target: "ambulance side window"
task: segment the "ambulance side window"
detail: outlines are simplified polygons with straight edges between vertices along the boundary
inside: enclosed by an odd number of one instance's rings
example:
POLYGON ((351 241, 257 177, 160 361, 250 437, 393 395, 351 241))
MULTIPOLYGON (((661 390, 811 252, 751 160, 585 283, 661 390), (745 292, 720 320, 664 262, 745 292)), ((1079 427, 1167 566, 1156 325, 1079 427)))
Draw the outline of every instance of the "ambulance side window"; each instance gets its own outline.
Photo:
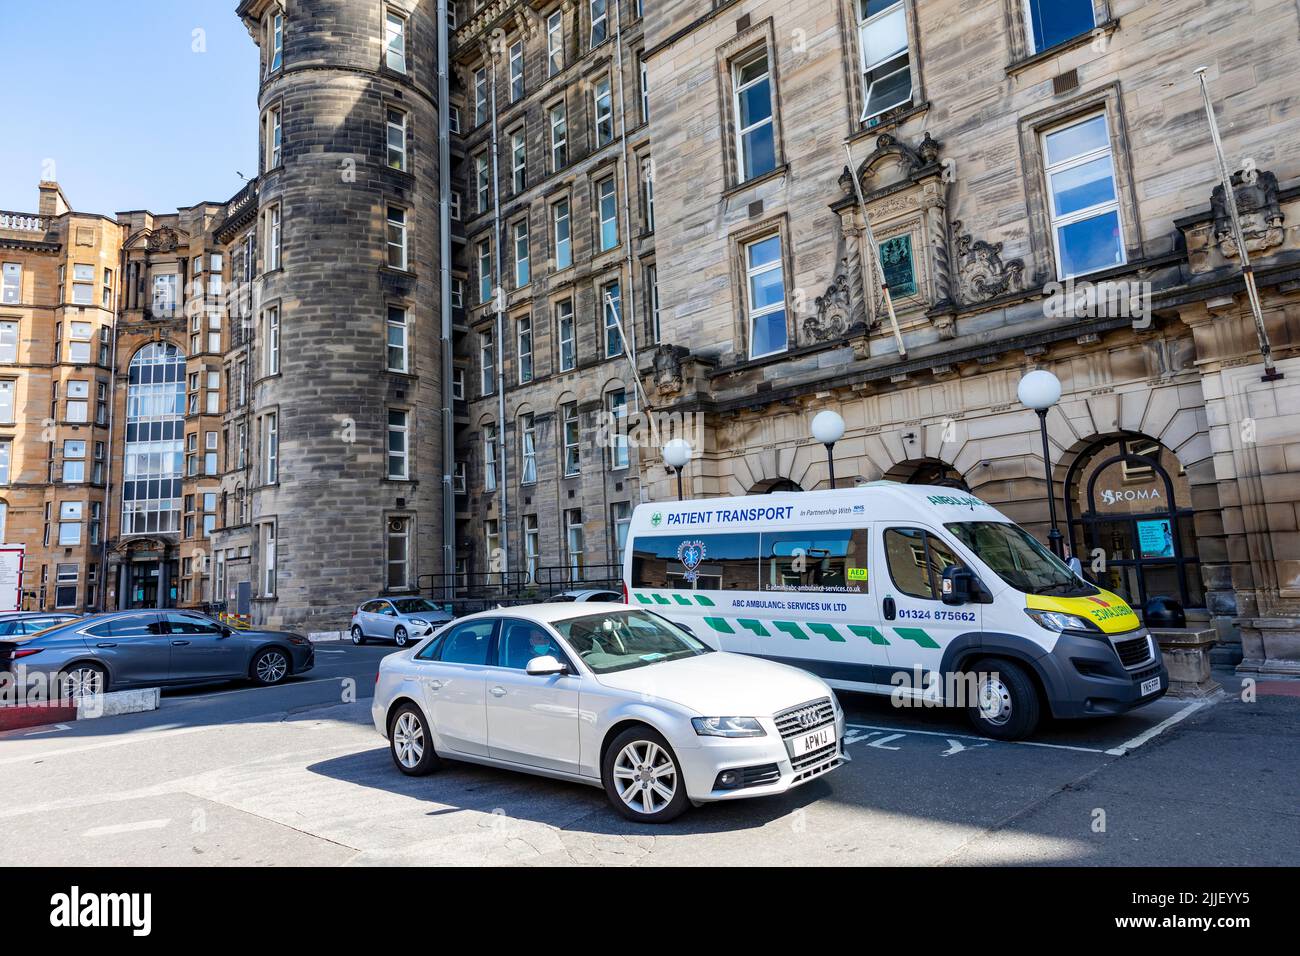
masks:
POLYGON ((763 562, 762 585, 764 591, 817 591, 868 594, 868 533, 866 528, 771 532, 762 533, 763 562))
POLYGON ((687 531, 671 535, 639 536, 633 540, 631 587, 682 590, 759 590, 759 537, 758 533, 694 534, 687 531))
POLYGON ((906 595, 929 600, 940 600, 942 572, 950 565, 961 566, 961 563, 943 541, 924 530, 911 528, 889 528, 883 537, 890 576, 897 588, 906 595))

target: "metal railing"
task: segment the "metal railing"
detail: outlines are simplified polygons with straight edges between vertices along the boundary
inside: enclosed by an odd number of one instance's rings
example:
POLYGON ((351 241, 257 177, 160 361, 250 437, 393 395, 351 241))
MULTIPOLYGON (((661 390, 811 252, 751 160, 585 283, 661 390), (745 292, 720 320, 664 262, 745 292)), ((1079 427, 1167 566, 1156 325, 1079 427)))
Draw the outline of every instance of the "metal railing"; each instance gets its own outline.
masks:
POLYGON ((508 607, 539 603, 566 591, 596 589, 621 590, 622 566, 617 564, 596 564, 576 568, 566 565, 538 566, 531 575, 524 569, 501 572, 476 572, 422 574, 417 581, 418 590, 457 616, 497 607, 508 607))

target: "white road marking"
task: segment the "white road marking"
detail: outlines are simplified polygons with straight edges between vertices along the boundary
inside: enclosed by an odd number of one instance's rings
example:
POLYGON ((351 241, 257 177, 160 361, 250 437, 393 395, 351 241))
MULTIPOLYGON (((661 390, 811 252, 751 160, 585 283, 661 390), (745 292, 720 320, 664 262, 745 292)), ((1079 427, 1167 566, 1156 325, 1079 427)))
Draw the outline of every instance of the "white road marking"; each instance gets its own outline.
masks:
POLYGON ((334 650, 317 648, 315 654, 322 654, 343 655, 347 653, 345 650, 334 650))
POLYGON ((967 746, 952 737, 948 737, 949 749, 940 754, 941 757, 948 757, 966 751, 988 746, 988 743, 979 743, 967 746))
POLYGON ((165 828, 171 823, 170 819, 156 819, 91 828, 83 833, 82 837, 97 837, 165 828))
POLYGON ((29 731, 23 736, 33 736, 48 733, 52 733, 64 731, 71 729, 69 724, 60 723, 54 725, 40 728, 29 731))
MULTIPOLYGON (((881 731, 893 733, 912 734, 941 737, 950 740, 955 739, 980 741, 982 744, 997 743, 1039 747, 1100 754, 1110 752, 1102 749, 1023 740, 1013 741, 1002 741, 974 735, 963 735, 944 732, 928 731, 872 725, 862 725, 850 724, 845 727, 859 731, 881 731)), ((857 742, 846 737, 846 743, 857 742)))
POLYGON ((1215 699, 1193 701, 1165 720, 1135 737, 1115 748, 1105 751, 1108 755, 1117 756, 1122 756, 1138 748, 1197 711, 1213 704, 1215 699))
POLYGON ((871 741, 868 746, 879 749, 893 751, 897 751, 902 748, 886 746, 889 742, 902 739, 906 734, 898 733, 894 733, 876 740, 871 741))

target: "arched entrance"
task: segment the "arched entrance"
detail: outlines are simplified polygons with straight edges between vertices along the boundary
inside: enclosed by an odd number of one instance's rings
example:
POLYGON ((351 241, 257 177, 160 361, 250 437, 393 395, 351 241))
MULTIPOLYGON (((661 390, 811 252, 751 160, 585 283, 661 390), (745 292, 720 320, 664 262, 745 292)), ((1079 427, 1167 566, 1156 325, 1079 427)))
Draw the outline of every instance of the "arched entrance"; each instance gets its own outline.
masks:
POLYGON ((760 482, 752 487, 748 493, 750 495, 757 495, 774 493, 799 492, 804 490, 797 482, 787 478, 780 478, 760 482))
POLYGON ((1082 452, 1071 466, 1066 481, 1066 511, 1071 551, 1104 587, 1114 591, 1139 608, 1156 595, 1169 597, 1192 609, 1206 606, 1193 525, 1189 482, 1176 456, 1158 442, 1141 436, 1127 436, 1100 442, 1082 452))
POLYGON ((890 469, 884 476, 886 480, 895 481, 907 484, 946 487, 969 493, 972 492, 960 472, 947 463, 937 459, 928 458, 902 462, 890 469))

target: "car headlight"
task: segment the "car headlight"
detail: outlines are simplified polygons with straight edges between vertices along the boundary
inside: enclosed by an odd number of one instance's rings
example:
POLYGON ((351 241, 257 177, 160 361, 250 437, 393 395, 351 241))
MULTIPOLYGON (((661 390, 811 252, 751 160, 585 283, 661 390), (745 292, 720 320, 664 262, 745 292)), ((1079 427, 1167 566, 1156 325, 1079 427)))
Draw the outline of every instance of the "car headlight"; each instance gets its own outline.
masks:
POLYGON ((429 626, 428 622, 422 619, 411 619, 410 622, 412 624, 421 627, 425 627, 429 626))
POLYGON ((697 734, 703 736, 734 737, 755 737, 765 735, 765 731, 757 719, 750 717, 700 717, 692 719, 692 724, 697 734))
POLYGON ((1066 630, 1094 632, 1100 633, 1100 629, 1091 622, 1078 616, 1062 612, 1049 610, 1025 608, 1027 615, 1038 624, 1045 629, 1059 633, 1066 630))

